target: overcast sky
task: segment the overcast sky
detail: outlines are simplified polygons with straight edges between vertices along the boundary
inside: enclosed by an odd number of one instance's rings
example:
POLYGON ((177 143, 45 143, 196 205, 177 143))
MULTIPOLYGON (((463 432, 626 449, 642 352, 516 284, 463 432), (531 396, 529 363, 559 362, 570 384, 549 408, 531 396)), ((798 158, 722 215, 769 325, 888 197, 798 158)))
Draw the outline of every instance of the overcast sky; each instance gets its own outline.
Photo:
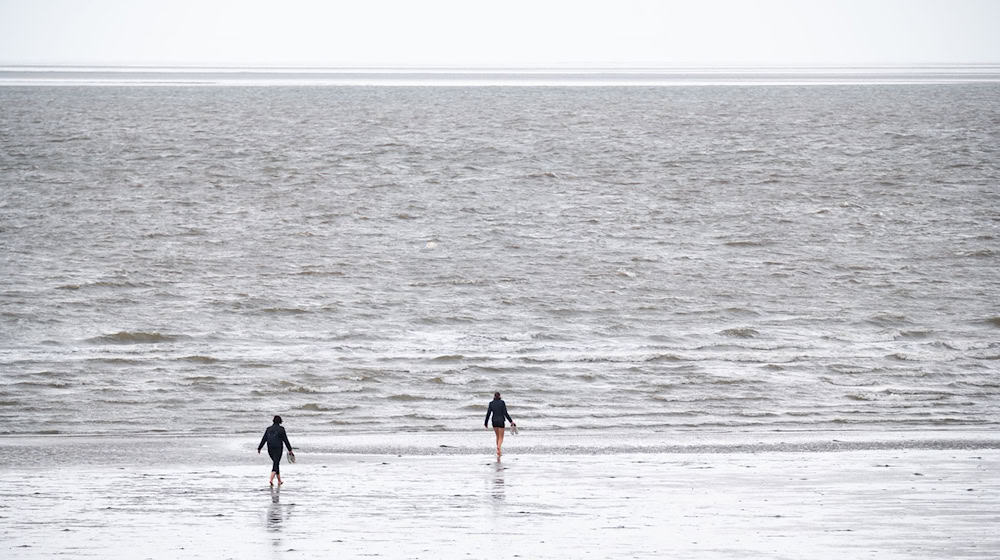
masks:
POLYGON ((0 0, 0 64, 90 65, 395 67, 406 66, 506 66, 521 67, 598 66, 602 67, 906 65, 927 64, 1000 63, 1000 0, 526 0, 270 0, 0 0))

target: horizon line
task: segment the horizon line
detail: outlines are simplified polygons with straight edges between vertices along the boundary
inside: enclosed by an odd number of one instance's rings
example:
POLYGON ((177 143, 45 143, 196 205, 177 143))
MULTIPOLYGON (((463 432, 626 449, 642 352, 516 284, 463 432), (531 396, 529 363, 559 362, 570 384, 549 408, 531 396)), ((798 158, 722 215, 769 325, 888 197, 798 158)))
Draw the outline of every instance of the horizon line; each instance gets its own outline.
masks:
POLYGON ((340 73, 360 72, 383 73, 407 72, 412 73, 552 73, 671 73, 694 72, 734 72, 738 73, 777 72, 798 73, 819 72, 838 73, 842 72, 895 71, 1000 70, 1000 63, 972 62, 966 63, 867 64, 859 65, 831 64, 803 65, 637 65, 633 66, 617 65, 604 66, 592 65, 517 66, 513 65, 356 65, 334 66, 294 65, 261 66, 253 65, 143 65, 137 64, 115 65, 59 64, 10 64, 0 63, 0 71, 31 72, 60 71, 84 72, 89 71, 108 71, 137 72, 141 71, 218 72, 270 72, 274 73, 295 72, 340 73))
POLYGON ((765 66, 707 67, 527 67, 263 67, 75 66, 0 66, 0 86, 331 86, 531 86, 620 86, 624 87, 804 85, 895 85, 920 84, 1000 83, 1000 65, 966 65, 878 66, 848 67, 765 66))

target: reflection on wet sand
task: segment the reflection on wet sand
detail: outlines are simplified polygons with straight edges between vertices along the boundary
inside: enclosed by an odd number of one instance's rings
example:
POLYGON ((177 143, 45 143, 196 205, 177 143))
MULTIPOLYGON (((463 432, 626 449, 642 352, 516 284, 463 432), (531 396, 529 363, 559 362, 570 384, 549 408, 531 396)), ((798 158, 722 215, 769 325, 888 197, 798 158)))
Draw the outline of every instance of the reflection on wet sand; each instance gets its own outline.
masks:
POLYGON ((494 467, 491 490, 491 495, 494 500, 502 501, 505 500, 505 476, 504 472, 506 468, 498 457, 494 467))
POLYGON ((270 492, 271 502, 268 508, 267 517, 267 528, 271 531, 280 531, 281 525, 291 513, 291 506, 285 506, 284 508, 280 502, 280 486, 270 488, 270 492))

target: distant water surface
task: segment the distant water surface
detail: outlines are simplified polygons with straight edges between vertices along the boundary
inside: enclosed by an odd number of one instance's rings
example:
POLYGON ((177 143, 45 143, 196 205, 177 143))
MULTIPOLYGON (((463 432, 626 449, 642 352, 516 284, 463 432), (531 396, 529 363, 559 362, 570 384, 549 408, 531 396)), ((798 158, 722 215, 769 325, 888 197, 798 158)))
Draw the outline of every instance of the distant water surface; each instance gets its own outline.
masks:
POLYGON ((500 390, 520 425, 553 430, 774 430, 995 428, 1000 421, 1000 261, 1000 84, 869 85, 551 88, 211 87, 1 87, 0 107, 0 433, 227 433, 258 430, 277 412, 296 430, 325 433, 476 429, 494 390, 500 390))
POLYGON ((292 68, 120 67, 0 66, 0 85, 74 85, 119 86, 123 85, 162 86, 359 86, 572 86, 576 87, 734 85, 744 86, 773 85, 941 84, 1000 83, 1000 66, 978 64, 962 65, 899 67, 833 67, 811 68, 802 67, 660 68, 386 68, 292 68))

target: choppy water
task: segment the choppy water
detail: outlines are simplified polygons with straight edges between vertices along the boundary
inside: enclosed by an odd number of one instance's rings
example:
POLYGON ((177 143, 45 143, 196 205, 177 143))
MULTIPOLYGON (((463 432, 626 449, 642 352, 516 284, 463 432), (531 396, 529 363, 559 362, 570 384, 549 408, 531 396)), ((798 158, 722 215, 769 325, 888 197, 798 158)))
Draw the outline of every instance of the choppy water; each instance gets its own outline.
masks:
POLYGON ((626 88, 0 87, 0 433, 234 432, 261 429, 275 412, 301 432, 477 429, 493 390, 502 391, 516 421, 533 429, 881 429, 997 425, 1000 420, 1000 276, 1000 86, 994 84, 626 88))

